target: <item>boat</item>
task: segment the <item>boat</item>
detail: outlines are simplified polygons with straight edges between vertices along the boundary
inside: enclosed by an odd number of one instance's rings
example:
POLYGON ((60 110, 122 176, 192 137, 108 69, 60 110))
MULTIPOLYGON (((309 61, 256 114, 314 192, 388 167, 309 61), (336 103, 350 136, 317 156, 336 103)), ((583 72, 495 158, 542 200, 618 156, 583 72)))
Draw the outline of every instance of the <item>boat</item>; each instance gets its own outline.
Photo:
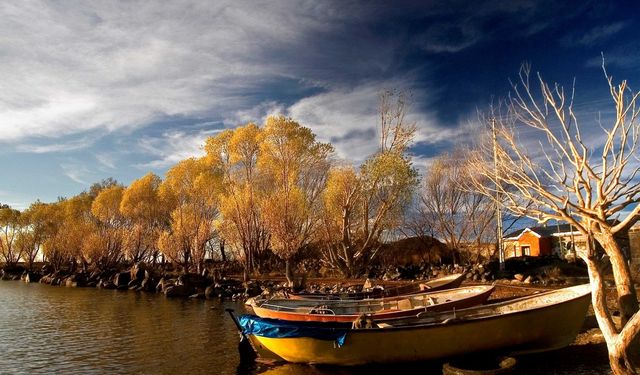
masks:
POLYGON ((356 300, 372 298, 381 298, 412 294, 428 291, 435 291, 455 288, 459 287, 464 279, 465 273, 456 273, 428 281, 418 281, 405 285, 381 289, 374 288, 374 290, 354 293, 288 293, 287 297, 291 299, 309 299, 332 300, 356 300))
POLYGON ((357 329, 341 327, 334 324, 294 322, 261 318, 251 315, 242 315, 239 320, 243 335, 248 338, 254 347, 289 362, 334 365, 358 365, 370 363, 388 363, 442 359, 471 353, 492 351, 513 355, 558 349, 568 345, 573 341, 583 323, 590 301, 590 285, 586 284, 536 294, 500 303, 447 312, 426 314, 418 318, 379 323, 373 328, 357 329))
POLYGON ((251 307, 256 315, 260 317, 296 321, 338 322, 351 323, 362 315, 377 322, 405 317, 414 316, 426 312, 433 312, 464 308, 478 305, 487 301, 495 286, 480 285, 458 288, 440 291, 406 295, 402 296, 362 300, 304 300, 274 299, 259 301, 255 301, 251 307))

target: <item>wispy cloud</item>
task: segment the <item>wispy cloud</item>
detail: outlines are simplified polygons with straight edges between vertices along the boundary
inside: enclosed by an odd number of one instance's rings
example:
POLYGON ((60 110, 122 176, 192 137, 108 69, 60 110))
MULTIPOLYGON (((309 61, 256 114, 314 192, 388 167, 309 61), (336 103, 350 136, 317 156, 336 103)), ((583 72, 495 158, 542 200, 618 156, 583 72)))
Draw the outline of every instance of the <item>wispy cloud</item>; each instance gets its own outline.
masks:
POLYGON ((96 160, 101 164, 99 165, 101 165, 110 169, 115 169, 116 167, 116 158, 114 155, 107 153, 100 153, 95 155, 96 160))
POLYGON ((87 186, 91 172, 85 165, 75 162, 69 162, 60 164, 63 174, 75 182, 82 185, 87 186))
POLYGON ((596 26, 586 32, 578 33, 572 33, 563 37, 560 41, 560 43, 566 46, 582 45, 583 46, 590 46, 606 40, 629 26, 631 22, 625 21, 620 21, 608 24, 596 26))
POLYGON ((66 152, 79 150, 88 148, 88 147, 92 146, 96 138, 85 136, 78 139, 70 139, 58 140, 53 142, 44 140, 40 137, 39 144, 35 142, 19 143, 16 146, 16 150, 20 152, 34 153, 39 154, 45 153, 66 152))
MULTIPOLYGON (((263 102, 270 85, 287 78, 301 87, 321 85, 328 73, 309 67, 308 61, 325 61, 330 68, 345 68, 334 56, 351 48, 333 37, 349 26, 344 14, 337 12, 328 4, 305 3, 293 6, 288 2, 273 3, 268 7, 257 7, 249 2, 202 2, 186 0, 152 5, 144 2, 67 4, 36 1, 4 4, 0 9, 1 24, 0 59, 0 122, 1 141, 10 142, 32 137, 56 138, 98 129, 105 132, 142 127, 171 116, 207 117, 214 114, 223 118, 232 117, 263 102), (319 45, 333 42, 333 47, 321 51, 307 48, 311 38, 319 45)), ((370 45, 363 42, 357 53, 376 69, 375 59, 383 61, 388 58, 370 45)), ((355 60, 351 70, 354 77, 367 73, 355 60)), ((60 149, 56 145, 32 147, 35 153, 60 149)))
POLYGON ((151 161, 134 165, 137 168, 145 170, 151 168, 156 169, 169 167, 177 163, 182 160, 192 157, 198 157, 204 154, 203 148, 206 138, 214 135, 221 130, 217 129, 215 130, 203 130, 191 133, 180 131, 171 131, 163 133, 161 136, 155 137, 148 136, 139 140, 137 145, 141 150, 152 157, 151 161))

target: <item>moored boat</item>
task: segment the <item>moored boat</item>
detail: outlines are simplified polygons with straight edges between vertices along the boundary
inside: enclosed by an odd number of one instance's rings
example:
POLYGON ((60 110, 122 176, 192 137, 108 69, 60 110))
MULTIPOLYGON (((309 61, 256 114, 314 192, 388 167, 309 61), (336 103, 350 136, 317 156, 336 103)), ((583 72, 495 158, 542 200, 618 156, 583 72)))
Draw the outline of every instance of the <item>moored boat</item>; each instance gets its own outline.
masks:
POLYGON ((252 306, 254 313, 260 317, 296 321, 343 322, 352 322, 363 314, 376 322, 413 316, 426 312, 433 312, 464 308, 478 305, 486 302, 493 290, 494 286, 469 286, 460 288, 385 298, 349 301, 335 300, 304 300, 274 299, 254 302, 252 306))
POLYGON ((316 364, 347 365, 440 359, 474 352, 497 351, 514 354, 551 350, 566 346, 573 341, 584 320, 590 301, 590 286, 586 284, 532 295, 505 302, 450 312, 436 313, 420 318, 395 321, 378 324, 374 328, 353 329, 319 323, 301 323, 261 318, 248 315, 239 318, 244 333, 257 346, 269 351, 289 362, 316 364))
POLYGON ((459 287, 464 279, 465 273, 457 273, 426 281, 418 281, 405 285, 381 289, 375 289, 368 291, 353 293, 340 293, 336 294, 330 293, 288 293, 288 298, 293 299, 309 299, 332 300, 355 300, 390 297, 417 293, 429 291, 436 291, 455 288, 459 287))

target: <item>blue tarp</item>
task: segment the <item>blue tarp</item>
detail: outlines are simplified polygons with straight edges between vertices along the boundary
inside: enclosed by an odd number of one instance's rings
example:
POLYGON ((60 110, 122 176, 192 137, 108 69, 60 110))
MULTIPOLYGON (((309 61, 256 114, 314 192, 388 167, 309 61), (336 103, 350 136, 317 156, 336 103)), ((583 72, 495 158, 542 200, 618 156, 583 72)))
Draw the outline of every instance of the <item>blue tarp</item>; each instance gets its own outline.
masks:
POLYGON ((336 345, 340 347, 344 344, 348 330, 343 328, 327 327, 322 327, 305 323, 262 318, 252 315, 243 315, 238 318, 244 335, 253 335, 272 338, 283 338, 308 337, 325 340, 335 341, 336 345))

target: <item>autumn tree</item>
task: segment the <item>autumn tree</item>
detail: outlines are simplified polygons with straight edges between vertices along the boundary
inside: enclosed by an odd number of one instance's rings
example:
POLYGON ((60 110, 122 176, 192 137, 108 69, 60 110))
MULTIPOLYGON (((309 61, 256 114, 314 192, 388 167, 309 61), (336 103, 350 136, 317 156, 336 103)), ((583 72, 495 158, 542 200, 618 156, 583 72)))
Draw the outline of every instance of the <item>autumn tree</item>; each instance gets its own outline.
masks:
POLYGON ((120 211, 125 221, 126 230, 124 234, 123 245, 126 257, 135 263, 151 258, 153 262, 158 258, 157 243, 160 232, 169 226, 169 211, 166 204, 162 201, 159 192, 162 181, 159 176, 149 173, 133 182, 123 191, 120 211))
POLYGON ((530 68, 524 65, 504 113, 493 113, 488 116, 495 130, 495 169, 493 144, 489 144, 479 152, 475 165, 480 176, 490 181, 490 184, 477 184, 480 191, 493 198, 497 192, 505 208, 516 215, 522 215, 544 222, 551 220, 562 220, 571 224, 586 237, 601 245, 607 258, 601 259, 593 246, 578 255, 587 263, 592 289, 592 301, 598 323, 606 341, 612 370, 617 374, 634 374, 640 372, 639 365, 631 350, 640 330, 640 314, 628 260, 615 236, 627 231, 640 217, 640 188, 637 150, 640 133, 638 99, 640 93, 631 91, 625 81, 617 84, 607 75, 614 116, 604 119, 597 117, 593 128, 589 128, 590 137, 584 137, 588 129, 582 125, 573 103, 573 89, 568 96, 560 85, 548 85, 538 73, 537 80, 540 91, 534 90, 530 81, 530 68), (611 263, 622 323, 616 326, 606 303, 607 290, 605 286, 603 273, 605 263, 611 263), (599 130, 603 133, 594 143, 592 135, 599 130), (532 139, 539 140, 532 144, 526 142, 532 139))
POLYGON ((269 243, 269 237, 260 207, 264 184, 259 173, 257 165, 260 149, 260 139, 262 130, 256 124, 250 123, 232 130, 228 130, 208 139, 205 144, 206 158, 209 168, 222 174, 222 189, 219 195, 221 218, 217 221, 216 226, 227 245, 233 249, 244 266, 244 277, 246 281, 256 266, 257 257, 267 251, 269 243))
POLYGON ((218 193, 221 186, 221 175, 210 168, 204 159, 189 158, 180 162, 169 170, 159 190, 160 196, 171 212, 170 228, 162 232, 158 240, 158 245, 163 254, 176 263, 182 266, 184 272, 188 272, 191 265, 195 265, 198 272, 203 268, 206 251, 206 244, 215 236, 214 223, 219 213, 218 204, 218 193))
POLYGON ((99 269, 108 269, 115 266, 122 261, 123 257, 124 219, 120 211, 120 207, 124 190, 123 186, 116 184, 103 188, 97 195, 91 205, 91 214, 98 220, 86 221, 85 227, 89 234, 83 241, 81 251, 82 259, 84 264, 90 264, 99 269))
POLYGON ((51 225, 50 220, 47 216, 47 204, 37 201, 30 205, 28 209, 23 212, 21 216, 21 230, 17 239, 17 245, 20 249, 28 269, 31 269, 34 262, 40 252, 44 242, 46 239, 51 225))
POLYGON ((316 239, 315 233, 319 226, 320 220, 319 210, 321 204, 320 195, 324 190, 330 165, 329 158, 333 149, 329 144, 317 142, 311 130, 290 119, 280 116, 271 116, 267 120, 262 133, 258 163, 269 188, 262 200, 262 210, 266 228, 270 235, 271 250, 285 261, 286 275, 289 284, 293 285, 293 277, 290 263, 293 256, 316 239))
POLYGON ((51 226, 49 235, 43 244, 44 254, 48 262, 53 266, 55 270, 60 270, 66 263, 72 272, 74 271, 78 260, 82 260, 83 246, 84 241, 93 230, 92 223, 94 219, 91 213, 91 208, 93 197, 85 192, 68 199, 62 199, 55 203, 47 207, 47 216, 51 226))
POLYGON ((9 207, 5 208, 0 208, 0 256, 4 264, 4 267, 8 268, 15 267, 20 260, 22 254, 20 246, 15 246, 22 228, 20 219, 21 215, 20 211, 9 207))
POLYGON ((383 92, 380 97, 380 151, 367 159, 357 172, 352 166, 338 166, 330 171, 326 191, 323 195, 323 232, 324 261, 347 276, 356 276, 362 273, 370 261, 375 258, 382 245, 382 235, 399 227, 405 210, 411 201, 418 179, 417 171, 412 167, 410 159, 406 152, 415 132, 415 124, 407 120, 408 104, 405 96, 392 92, 383 92))

